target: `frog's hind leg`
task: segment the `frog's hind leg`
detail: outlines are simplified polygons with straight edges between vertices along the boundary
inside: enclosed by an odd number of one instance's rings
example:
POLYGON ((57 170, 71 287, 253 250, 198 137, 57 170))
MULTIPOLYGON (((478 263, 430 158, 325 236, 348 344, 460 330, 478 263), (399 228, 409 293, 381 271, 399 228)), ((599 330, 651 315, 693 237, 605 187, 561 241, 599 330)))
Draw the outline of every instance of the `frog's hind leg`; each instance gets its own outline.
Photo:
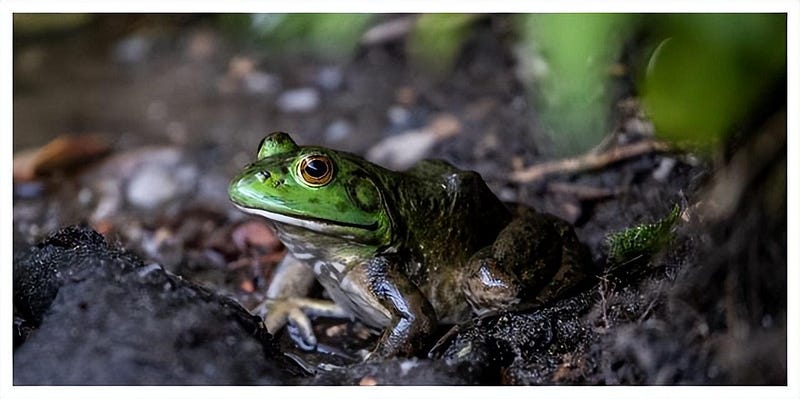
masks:
POLYGON ((325 316, 339 318, 347 318, 352 317, 345 309, 331 301, 307 298, 308 293, 315 280, 314 272, 305 264, 288 254, 277 267, 270 285, 267 291, 267 299, 251 311, 264 319, 264 325, 271 334, 275 334, 283 327, 288 324, 288 330, 293 341, 304 350, 312 350, 316 347, 317 343, 309 316, 325 316))
POLYGON ((480 315, 491 311, 511 308, 523 301, 530 301, 532 297, 548 285, 561 266, 562 250, 562 241, 560 232, 549 216, 532 211, 521 213, 499 233, 493 245, 482 249, 473 255, 467 264, 463 281, 463 289, 468 300, 474 311, 480 315))

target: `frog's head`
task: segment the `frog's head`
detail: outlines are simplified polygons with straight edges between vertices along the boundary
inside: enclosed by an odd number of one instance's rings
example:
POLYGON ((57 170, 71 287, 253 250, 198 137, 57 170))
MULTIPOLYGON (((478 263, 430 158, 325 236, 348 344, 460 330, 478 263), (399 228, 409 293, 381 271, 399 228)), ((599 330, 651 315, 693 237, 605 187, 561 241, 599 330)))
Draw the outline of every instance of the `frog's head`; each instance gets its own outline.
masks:
POLYGON ((380 183, 374 174, 375 169, 364 160, 353 155, 319 147, 298 146, 286 133, 276 132, 263 139, 258 150, 258 159, 247 167, 233 179, 229 187, 229 195, 234 204, 245 212, 260 215, 278 223, 301 227, 309 231, 370 245, 388 245, 391 240, 391 219, 384 197, 380 183))

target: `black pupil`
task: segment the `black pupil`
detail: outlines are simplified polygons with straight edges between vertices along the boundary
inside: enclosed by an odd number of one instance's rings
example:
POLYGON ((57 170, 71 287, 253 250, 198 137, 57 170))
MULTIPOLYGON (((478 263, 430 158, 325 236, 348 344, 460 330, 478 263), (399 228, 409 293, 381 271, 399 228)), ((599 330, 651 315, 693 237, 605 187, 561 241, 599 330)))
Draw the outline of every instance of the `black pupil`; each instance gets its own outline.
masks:
POLYGON ((306 173, 310 176, 314 178, 320 178, 324 176, 328 172, 328 168, 327 164, 323 161, 318 159, 313 159, 307 163, 306 168, 306 173))

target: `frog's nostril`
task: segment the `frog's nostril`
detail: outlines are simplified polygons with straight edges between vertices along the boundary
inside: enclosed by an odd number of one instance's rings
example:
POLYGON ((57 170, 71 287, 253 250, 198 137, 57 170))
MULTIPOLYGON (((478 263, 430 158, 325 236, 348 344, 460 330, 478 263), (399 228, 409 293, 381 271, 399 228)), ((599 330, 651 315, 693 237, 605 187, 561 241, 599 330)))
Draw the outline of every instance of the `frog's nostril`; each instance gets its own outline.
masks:
POLYGON ((263 183, 264 182, 271 177, 270 173, 266 171, 260 171, 256 173, 255 176, 259 181, 263 183))

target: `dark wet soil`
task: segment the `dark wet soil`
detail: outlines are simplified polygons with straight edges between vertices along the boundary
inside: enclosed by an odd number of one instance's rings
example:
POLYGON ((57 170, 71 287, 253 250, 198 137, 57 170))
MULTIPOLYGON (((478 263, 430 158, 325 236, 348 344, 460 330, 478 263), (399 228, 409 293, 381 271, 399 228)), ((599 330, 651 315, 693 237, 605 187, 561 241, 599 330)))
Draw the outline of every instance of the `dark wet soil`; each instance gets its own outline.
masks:
MULTIPOLYGON (((262 222, 232 208, 226 195, 227 180, 254 157, 258 142, 268 131, 288 131, 300 144, 319 144, 366 155, 386 138, 438 127, 455 119, 457 131, 439 140, 422 154, 480 172, 502 200, 529 204, 571 222, 599 265, 604 265, 607 233, 664 217, 676 203, 685 209, 714 197, 708 191, 717 172, 690 154, 647 154, 591 172, 557 176, 527 184, 512 183, 508 172, 554 157, 538 127, 535 107, 516 78, 501 16, 480 24, 450 76, 438 80, 409 65, 398 42, 363 47, 347 62, 325 62, 297 56, 278 57, 221 35, 209 19, 108 16, 65 34, 14 38, 14 151, 38 147, 63 134, 101 133, 112 149, 109 155, 78 168, 14 183, 15 384, 786 384, 785 273, 786 262, 785 127, 782 151, 751 156, 779 161, 757 164, 762 176, 779 176, 769 188, 750 178, 733 218, 696 216, 682 223, 676 241, 655 259, 601 280, 583 293, 539 309, 497 315, 464 325, 429 359, 394 359, 361 365, 339 355, 306 353, 294 348, 285 333, 272 338, 244 311, 262 301, 273 268, 285 251, 262 222), (314 375, 301 373, 323 362, 331 367, 314 375), (77 223, 89 229, 69 229, 42 243, 50 235, 77 223), (608 190, 605 195, 586 195, 586 188, 608 190)), ((357 322, 321 320, 316 329, 323 342, 348 356, 373 344, 376 334, 357 322)), ((636 114, 626 111, 637 99, 622 94, 614 116, 619 120, 616 143, 645 139, 640 131, 623 128, 636 114)), ((760 127, 744 135, 742 149, 764 132, 760 127)), ((734 163, 732 157, 716 167, 721 170, 734 163)), ((631 91, 621 82, 620 94, 631 91)))

